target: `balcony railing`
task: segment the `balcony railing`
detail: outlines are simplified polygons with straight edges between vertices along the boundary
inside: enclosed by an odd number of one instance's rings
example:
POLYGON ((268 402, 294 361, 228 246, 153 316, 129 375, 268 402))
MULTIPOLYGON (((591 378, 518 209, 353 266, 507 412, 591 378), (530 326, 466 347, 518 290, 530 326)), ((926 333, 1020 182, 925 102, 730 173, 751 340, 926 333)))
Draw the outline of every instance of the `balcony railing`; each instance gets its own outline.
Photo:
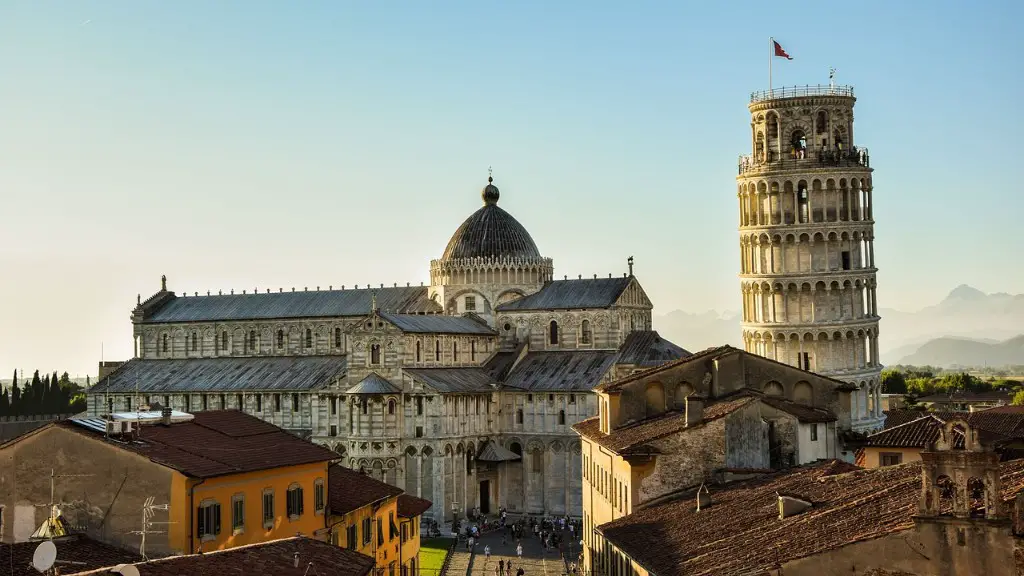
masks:
POLYGON ((750 102, 754 103, 768 100, 797 97, 816 96, 837 96, 854 97, 854 91, 852 86, 844 86, 822 85, 811 85, 777 88, 770 90, 752 92, 750 98, 750 102))
POLYGON ((842 166, 847 167, 851 166, 870 167, 870 158, 868 149, 864 147, 853 147, 851 151, 835 150, 819 150, 816 154, 808 150, 792 150, 784 155, 770 149, 766 154, 757 159, 754 154, 740 155, 738 162, 738 174, 742 175, 749 172, 756 172, 769 169, 776 170, 842 166))

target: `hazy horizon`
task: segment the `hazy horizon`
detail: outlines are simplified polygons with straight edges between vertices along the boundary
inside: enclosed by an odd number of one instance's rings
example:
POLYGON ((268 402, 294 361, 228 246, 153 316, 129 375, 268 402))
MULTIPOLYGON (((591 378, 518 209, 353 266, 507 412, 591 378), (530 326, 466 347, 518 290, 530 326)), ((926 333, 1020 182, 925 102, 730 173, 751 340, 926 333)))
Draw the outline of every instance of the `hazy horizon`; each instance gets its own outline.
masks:
POLYGON ((528 229, 544 255, 554 259, 556 278, 623 273, 629 256, 658 314, 739 309, 736 158, 749 151, 749 93, 767 87, 768 35, 774 35, 795 60, 774 60, 773 86, 827 83, 829 65, 857 92, 855 144, 871 149, 880 307, 917 310, 965 282, 986 292, 1024 293, 1024 270, 999 257, 1015 244, 1016 215, 1024 212, 1024 197, 1013 193, 1009 173, 1024 147, 1016 136, 1024 126, 1015 104, 1024 84, 1011 63, 1024 46, 1014 27, 1024 13, 1017 3, 924 2, 799 5, 730 4, 481 2, 462 10, 457 3, 303 3, 299 9, 272 2, 247 2, 242 9, 192 0, 168 4, 11 1, 0 7, 3 130, 0 134, 0 267, 9 278, 0 288, 0 378, 17 368, 93 374, 100 357, 119 361, 131 357, 130 312, 136 301, 158 290, 161 273, 179 293, 427 282, 429 261, 441 254, 451 234, 478 205, 490 165, 505 208, 528 229))

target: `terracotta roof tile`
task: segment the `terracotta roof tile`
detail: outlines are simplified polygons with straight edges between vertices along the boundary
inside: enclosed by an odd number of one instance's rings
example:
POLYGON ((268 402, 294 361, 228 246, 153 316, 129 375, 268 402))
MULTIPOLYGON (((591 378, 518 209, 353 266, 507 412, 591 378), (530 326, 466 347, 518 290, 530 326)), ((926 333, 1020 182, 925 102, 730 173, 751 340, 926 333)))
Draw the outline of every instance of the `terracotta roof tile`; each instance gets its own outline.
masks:
MULTIPOLYGON (((752 354, 729 345, 723 345, 706 349, 683 358, 665 363, 646 370, 636 372, 622 378, 596 386, 594 390, 606 392, 614 392, 619 390, 625 385, 643 378, 687 363, 715 359, 734 353, 740 353, 758 360, 799 370, 797 367, 764 357, 752 354)), ((835 384, 835 390, 853 391, 857 389, 855 385, 820 374, 814 374, 819 377, 830 381, 835 384)))
POLYGON ((405 518, 413 518, 420 516, 432 507, 431 501, 407 494, 403 494, 398 497, 397 506, 398 516, 405 518))
POLYGON ((969 412, 912 410, 906 409, 895 409, 885 412, 886 417, 884 427, 889 428, 901 425, 918 419, 927 415, 933 415, 945 420, 957 417, 966 417, 969 412))
POLYGON ((824 408, 819 408, 798 403, 784 398, 769 396, 761 396, 761 401, 779 410, 786 412, 797 418, 800 422, 809 423, 814 423, 833 422, 838 420, 837 416, 829 410, 824 408))
POLYGON ((372 478, 355 470, 335 464, 328 468, 328 485, 329 513, 336 515, 343 515, 362 507, 384 499, 402 494, 403 490, 372 478))
MULTIPOLYGON (((54 541, 58 552, 57 558, 62 561, 79 563, 77 570, 88 570, 119 563, 135 562, 141 560, 140 556, 80 535, 54 541)), ((12 544, 0 543, 0 574, 15 576, 39 576, 39 574, 31 565, 34 552, 40 543, 35 541, 12 544)))
MULTIPOLYGON (((921 483, 920 463, 850 471, 850 464, 829 461, 711 489, 712 504, 696 513, 693 492, 688 492, 671 501, 641 509, 620 519, 597 527, 607 539, 648 570, 661 576, 734 576, 760 573, 788 561, 911 528, 917 509, 921 483), (778 519, 777 497, 780 493, 799 497, 814 503, 809 510, 782 520, 778 519)), ((1024 487, 1024 459, 1001 463, 1004 498, 1010 500, 1024 487)))
POLYGON ((257 418, 235 410, 196 412, 192 421, 172 423, 168 426, 157 424, 142 426, 138 438, 130 442, 108 439, 98 431, 76 424, 74 419, 57 422, 53 425, 85 435, 146 457, 153 461, 192 477, 203 478, 328 461, 338 458, 337 454, 325 448, 302 439, 257 418))
MULTIPOLYGON (((284 539, 193 555, 169 557, 135 564, 142 576, 170 576, 193 575, 239 576, 262 575, 287 576, 303 576, 316 573, 333 576, 363 576, 371 572, 375 559, 357 552, 306 537, 293 537, 284 539), (295 566, 295 553, 298 553, 298 567, 295 566)), ((110 567, 75 574, 110 574, 110 567)), ((109 567, 116 563, 112 558, 109 567)))
MULTIPOLYGON (((571 427, 579 434, 619 454, 626 453, 646 443, 688 429, 684 412, 670 411, 665 414, 612 430, 610 434, 605 434, 600 431, 599 418, 595 417, 580 422, 571 427)), ((755 396, 744 391, 706 405, 703 411, 703 423, 723 417, 756 400, 755 396)))
MULTIPOLYGON (((886 447, 913 447, 922 448, 938 439, 941 427, 947 422, 954 419, 962 419, 977 430, 983 443, 991 443, 1010 438, 1024 438, 1024 413, 1015 413, 993 412, 987 410, 975 412, 926 412, 908 411, 919 415, 917 419, 894 426, 888 426, 881 432, 868 436, 865 446, 886 447)), ((957 447, 963 447, 962 436, 958 436, 956 442, 957 447)))

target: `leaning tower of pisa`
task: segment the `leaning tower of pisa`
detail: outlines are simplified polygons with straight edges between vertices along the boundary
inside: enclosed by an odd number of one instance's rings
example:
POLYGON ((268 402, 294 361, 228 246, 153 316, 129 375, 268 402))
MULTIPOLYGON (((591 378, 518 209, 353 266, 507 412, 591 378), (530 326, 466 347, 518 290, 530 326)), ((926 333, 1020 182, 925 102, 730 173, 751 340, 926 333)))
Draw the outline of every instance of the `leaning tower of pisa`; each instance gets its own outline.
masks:
POLYGON ((857 385, 851 401, 852 428, 858 432, 880 428, 884 420, 880 399, 881 366, 878 360, 878 314, 873 243, 872 176, 867 149, 858 145, 854 137, 853 108, 856 101, 852 87, 831 85, 776 89, 752 94, 748 108, 751 115, 751 154, 740 157, 738 183, 741 255, 742 325, 745 350, 857 385))

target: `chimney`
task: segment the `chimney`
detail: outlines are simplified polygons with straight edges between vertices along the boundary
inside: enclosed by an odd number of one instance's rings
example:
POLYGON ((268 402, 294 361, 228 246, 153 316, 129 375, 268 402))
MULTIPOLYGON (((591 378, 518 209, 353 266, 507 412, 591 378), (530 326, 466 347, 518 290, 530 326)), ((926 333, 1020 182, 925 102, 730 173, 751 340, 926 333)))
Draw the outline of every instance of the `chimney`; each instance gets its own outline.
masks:
POLYGON ((693 426, 699 424, 703 421, 704 397, 696 393, 693 393, 686 397, 685 404, 685 423, 687 427, 693 426))
POLYGON ((171 422, 172 409, 169 407, 163 407, 161 413, 161 423, 166 426, 170 426, 171 422))
POLYGON ((778 499, 779 519, 781 520, 799 514, 812 507, 812 503, 808 501, 799 498, 778 494, 778 499))

